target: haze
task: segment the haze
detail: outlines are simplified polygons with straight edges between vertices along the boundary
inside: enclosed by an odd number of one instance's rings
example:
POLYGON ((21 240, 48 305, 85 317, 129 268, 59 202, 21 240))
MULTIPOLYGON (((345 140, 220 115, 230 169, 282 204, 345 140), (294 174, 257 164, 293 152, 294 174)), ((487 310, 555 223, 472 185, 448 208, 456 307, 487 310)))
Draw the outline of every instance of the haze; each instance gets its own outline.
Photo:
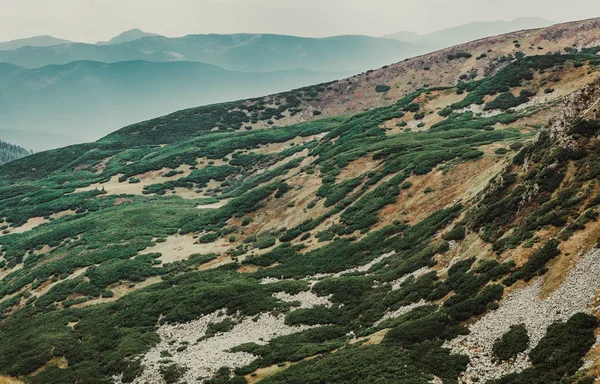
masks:
POLYGON ((574 0, 567 2, 559 0, 437 0, 402 1, 390 0, 148 0, 4 0, 0 14, 0 42, 24 37, 49 34, 57 37, 84 42, 94 42, 108 39, 126 29, 137 28, 169 36, 177 36, 200 33, 229 33, 248 32, 285 34, 316 37, 346 34, 361 34, 378 36, 403 30, 425 33, 474 21, 487 21, 532 16, 558 21, 564 21, 593 17, 600 14, 600 3, 596 0, 574 0))

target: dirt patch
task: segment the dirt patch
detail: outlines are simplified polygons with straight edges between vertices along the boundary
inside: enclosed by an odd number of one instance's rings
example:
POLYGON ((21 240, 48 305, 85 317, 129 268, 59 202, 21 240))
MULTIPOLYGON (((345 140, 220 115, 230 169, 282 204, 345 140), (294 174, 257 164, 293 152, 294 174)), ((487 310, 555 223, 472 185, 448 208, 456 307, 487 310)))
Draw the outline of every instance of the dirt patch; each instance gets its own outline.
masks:
POLYGON ((178 234, 167 237, 166 241, 147 248, 140 252, 140 254, 160 253, 163 255, 158 259, 165 263, 169 263, 177 261, 187 260, 191 254, 210 254, 212 253, 221 254, 227 251, 231 245, 226 239, 220 238, 213 243, 205 244, 199 243, 199 241, 190 235, 180 235, 178 234))
POLYGON ((373 160, 371 156, 360 158, 351 162, 345 167, 344 167, 340 173, 337 177, 337 182, 347 180, 358 177, 362 175, 367 172, 375 171, 382 162, 373 160))
POLYGON ((0 384, 25 384, 23 381, 7 376, 0 376, 0 384))
POLYGON ((445 174, 441 171, 434 171, 424 176, 413 176, 408 179, 412 184, 410 188, 403 190, 398 197, 396 203, 387 206, 379 212, 379 222, 375 228, 380 228, 390 224, 395 220, 400 220, 413 225, 425 219, 438 210, 461 201, 466 202, 470 200, 486 187, 493 176, 500 172, 504 165, 504 161, 500 161, 490 156, 484 156, 484 158, 456 165, 445 174), (427 187, 433 189, 431 193, 424 192, 427 187))
POLYGON ((77 212, 74 210, 63 210, 65 211, 57 212, 49 216, 53 219, 58 219, 71 215, 73 215, 77 212))
MULTIPOLYGON (((72 308, 81 308, 88 307, 94 305, 105 303, 113 302, 124 296, 133 292, 149 286, 155 284, 160 283, 163 279, 159 276, 155 276, 147 279, 142 282, 134 283, 113 284, 106 289, 113 292, 113 296, 108 298, 103 297, 90 300, 83 303, 77 304, 72 306, 72 308)), ((69 323, 69 326, 73 326, 77 323, 69 323)))
POLYGON ((18 234, 26 232, 31 230, 45 223, 49 222, 50 221, 42 217, 33 217, 35 218, 30 218, 26 223, 21 226, 15 228, 11 230, 12 235, 13 234, 18 234))
MULTIPOLYGON (((248 215, 252 220, 251 224, 243 228, 244 236, 254 235, 271 229, 292 228, 309 219, 315 218, 325 213, 328 209, 324 207, 322 199, 312 208, 308 208, 309 203, 316 199, 316 191, 321 185, 321 178, 315 174, 298 173, 299 169, 297 169, 284 181, 290 186, 290 190, 282 197, 277 199, 273 197, 267 200, 267 204, 255 212, 248 215)), ((242 218, 235 218, 229 224, 241 226, 242 218)))
POLYGON ((296 363, 286 362, 285 363, 277 364, 267 367, 258 369, 252 373, 244 376, 248 384, 255 384, 261 380, 273 375, 286 369, 295 364, 296 363))
POLYGON ((220 208, 224 206, 228 203, 228 200, 222 200, 220 201, 215 203, 207 204, 200 204, 196 206, 196 208, 201 209, 215 209, 220 208))
POLYGON ((120 174, 113 176, 107 183, 95 183, 88 186, 76 189, 75 193, 98 190, 104 191, 109 195, 119 195, 124 194, 141 195, 145 186, 159 183, 163 183, 168 180, 175 180, 186 176, 191 173, 190 166, 183 165, 175 169, 176 170, 184 172, 168 178, 162 177, 173 169, 167 168, 163 168, 163 169, 150 171, 134 176, 140 182, 130 184, 129 179, 119 183, 119 178, 124 175, 120 174))
POLYGON ((198 267, 198 270, 203 271, 217 268, 224 265, 229 264, 234 262, 234 261, 230 256, 226 255, 223 255, 216 258, 215 259, 203 264, 198 267))
POLYGON ((259 269, 259 267, 254 265, 241 265, 237 270, 238 273, 254 273, 258 271, 259 269))
POLYGON ((47 362, 44 366, 38 369, 29 376, 34 376, 42 372, 51 367, 55 367, 61 369, 66 369, 68 366, 68 362, 66 358, 64 357, 53 357, 52 359, 47 362))
POLYGON ((386 328, 367 336, 357 338, 351 341, 350 340, 350 344, 355 344, 359 343, 362 345, 376 345, 381 343, 385 337, 385 336, 390 329, 386 328))

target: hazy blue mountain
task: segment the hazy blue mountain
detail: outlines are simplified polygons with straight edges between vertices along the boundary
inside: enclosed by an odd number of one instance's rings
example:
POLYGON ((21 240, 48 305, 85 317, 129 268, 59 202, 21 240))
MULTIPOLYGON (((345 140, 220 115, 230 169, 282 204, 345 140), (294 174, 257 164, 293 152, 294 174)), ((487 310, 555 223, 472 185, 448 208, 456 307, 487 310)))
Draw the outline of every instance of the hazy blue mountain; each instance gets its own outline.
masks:
POLYGON ((140 61, 121 62, 110 64, 88 61, 79 61, 60 66, 54 65, 32 70, 8 65, 0 65, 0 139, 7 140, 2 130, 12 130, 11 141, 36 151, 84 141, 95 140, 125 125, 189 107, 274 93, 343 77, 350 73, 331 73, 297 70, 262 73, 233 72, 212 65, 195 62, 160 63, 140 61), (43 140, 26 141, 32 130, 42 139, 46 132, 54 134, 54 140, 43 140))
POLYGON ((0 51, 13 50, 28 46, 37 47, 45 47, 54 46, 67 43, 71 43, 70 41, 56 38, 48 35, 39 36, 14 40, 6 42, 0 42, 0 51))
POLYGON ((117 44, 124 43, 132 41, 145 37, 158 36, 157 34, 145 32, 139 29, 133 29, 124 32, 113 38, 108 41, 101 42, 95 43, 99 45, 104 45, 117 44))
POLYGON ((157 62, 194 61, 216 65, 233 71, 266 72, 283 70, 302 69, 321 71, 342 71, 357 72, 382 66, 424 52, 424 48, 396 40, 362 36, 341 36, 325 38, 311 38, 266 34, 248 34, 220 35, 193 35, 177 38, 169 38, 161 36, 150 36, 119 44, 101 45, 77 43, 67 44, 55 47, 25 47, 15 50, 0 52, 0 61, 28 68, 37 68, 52 64, 62 65, 74 61, 88 60, 111 63, 123 61, 140 60, 157 62))
POLYGON ((384 38, 388 38, 403 41, 409 43, 413 43, 417 42, 423 38, 423 36, 413 32, 409 31, 402 31, 383 36, 384 38))
POLYGON ((509 21, 475 22, 451 28, 445 29, 424 35, 418 35, 411 32, 401 32, 384 36, 386 38, 395 39, 416 44, 423 44, 429 46, 433 49, 438 49, 464 43, 482 38, 511 32, 519 30, 545 27, 553 24, 556 22, 540 18, 519 18, 509 21))

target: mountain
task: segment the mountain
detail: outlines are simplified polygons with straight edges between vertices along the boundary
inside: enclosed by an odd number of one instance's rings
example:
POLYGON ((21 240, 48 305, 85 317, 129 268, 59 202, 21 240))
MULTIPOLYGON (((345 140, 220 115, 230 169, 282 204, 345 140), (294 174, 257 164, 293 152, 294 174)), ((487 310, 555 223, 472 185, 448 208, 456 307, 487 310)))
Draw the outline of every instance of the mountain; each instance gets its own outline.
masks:
POLYGON ((158 36, 157 34, 149 33, 143 31, 139 29, 133 29, 126 31, 113 38, 108 41, 99 42, 95 44, 101 45, 105 45, 125 43, 146 37, 158 36))
POLYGON ((63 44, 71 43, 70 41, 56 38, 48 35, 39 36, 28 38, 19 39, 6 42, 0 42, 0 51, 16 50, 25 47, 46 47, 55 46, 63 44))
POLYGON ((424 35, 418 35, 411 32, 401 32, 384 36, 386 38, 391 38, 415 44, 422 44, 430 46, 435 49, 443 48, 487 37, 521 30, 542 28, 554 24, 555 22, 540 18, 518 18, 510 21, 474 22, 464 25, 445 29, 424 35))
POLYGON ((29 151, 21 147, 2 141, 0 141, 0 165, 15 160, 19 159, 26 156, 30 154, 29 151))
POLYGON ((597 106, 600 95, 599 18, 478 40, 345 79, 268 96, 187 109, 122 128, 97 141, 39 153, 0 166, 0 376, 29 383, 312 383, 593 383, 600 373, 598 294, 600 287, 599 211, 600 207, 600 115, 597 106))
POLYGON ((258 94, 269 94, 299 87, 307 84, 324 82, 340 78, 349 73, 324 73, 300 70, 265 73, 232 72, 210 65, 194 62, 157 63, 153 62, 133 61, 108 64, 96 62, 84 61, 58 66, 47 66, 39 69, 29 70, 9 65, 0 65, 0 128, 22 133, 20 137, 11 136, 12 142, 32 148, 38 151, 97 139, 122 126, 187 107, 249 97, 258 94), (30 136, 29 131, 37 131, 39 135, 30 136))
POLYGON ((216 65, 223 68, 235 71, 266 72, 301 69, 330 72, 357 72, 382 66, 424 52, 423 48, 398 41, 364 36, 341 36, 319 39, 277 35, 238 34, 234 35, 216 35, 191 35, 179 38, 169 38, 161 36, 152 36, 118 44, 101 45, 74 43, 53 47, 25 47, 14 50, 0 52, 0 61, 32 69, 50 65, 61 65, 76 61, 96 61, 109 63, 138 60, 158 62, 193 61, 216 65))
POLYGON ((413 43, 417 42, 423 38, 423 36, 413 32, 409 31, 401 31, 395 33, 386 35, 381 37, 386 38, 393 39, 403 41, 409 43, 413 43))

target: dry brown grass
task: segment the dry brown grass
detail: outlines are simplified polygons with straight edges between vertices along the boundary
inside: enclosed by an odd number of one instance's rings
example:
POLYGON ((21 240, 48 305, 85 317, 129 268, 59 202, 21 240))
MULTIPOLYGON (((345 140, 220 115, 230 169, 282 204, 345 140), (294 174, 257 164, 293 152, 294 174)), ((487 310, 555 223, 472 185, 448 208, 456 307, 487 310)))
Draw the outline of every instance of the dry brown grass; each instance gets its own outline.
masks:
POLYGON ((0 384, 25 384, 24 382, 18 379, 7 376, 0 376, 0 384))
POLYGON ((380 228, 391 223, 395 220, 407 221, 411 226, 421 221, 435 212, 459 201, 466 202, 470 200, 483 190, 491 178, 503 168, 505 161, 500 161, 491 153, 493 148, 488 148, 486 156, 481 159, 457 165, 445 174, 441 171, 435 171, 427 175, 419 176, 413 176, 408 179, 413 185, 409 188, 402 191, 398 197, 396 203, 389 205, 382 209, 379 215, 379 222, 375 228, 380 228), (423 193, 428 186, 434 189, 432 193, 423 193))

